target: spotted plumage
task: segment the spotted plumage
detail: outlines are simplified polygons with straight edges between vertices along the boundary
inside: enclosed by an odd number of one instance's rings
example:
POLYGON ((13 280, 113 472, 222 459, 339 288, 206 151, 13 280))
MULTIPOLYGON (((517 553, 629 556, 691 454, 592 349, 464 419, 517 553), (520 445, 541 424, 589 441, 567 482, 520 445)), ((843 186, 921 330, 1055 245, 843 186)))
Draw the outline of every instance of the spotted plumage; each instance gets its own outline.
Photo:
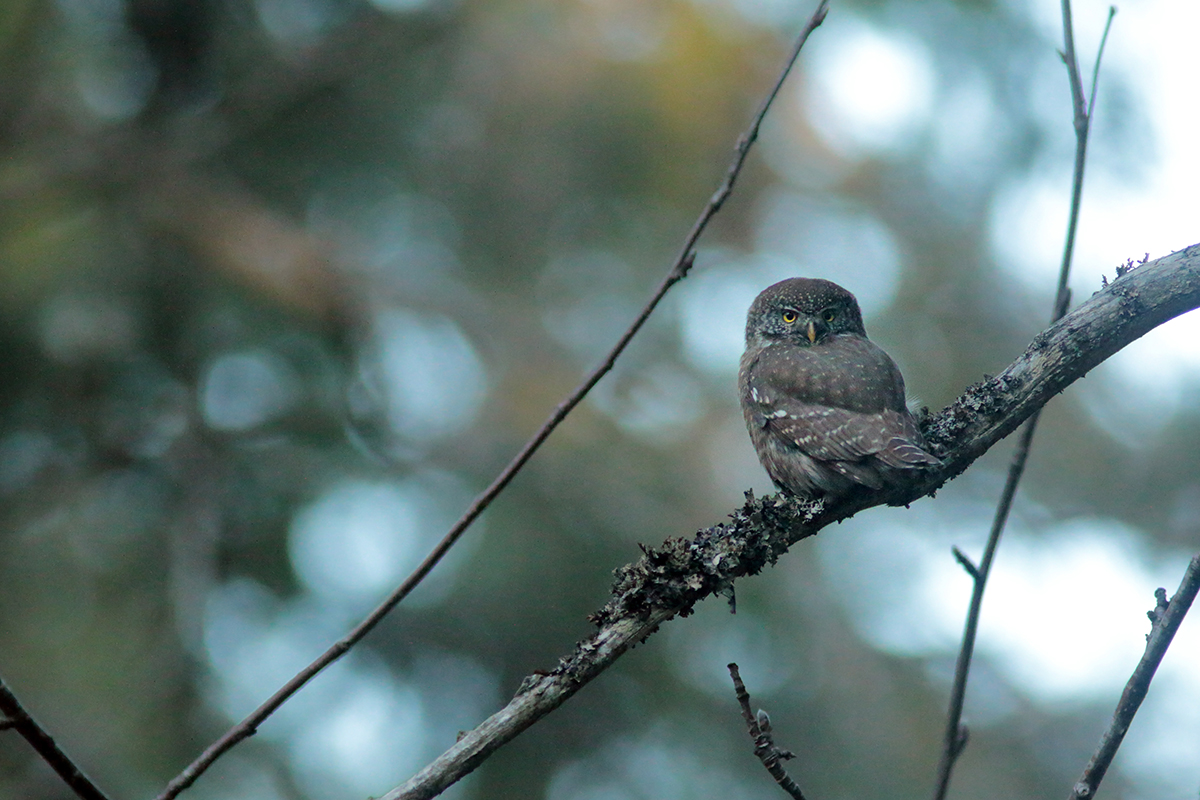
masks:
POLYGON ((739 392, 745 420, 760 460, 777 487, 798 495, 842 495, 859 486, 881 489, 907 470, 941 465, 939 460, 927 451, 918 424, 906 407, 904 381, 893 360, 867 338, 858 304, 851 293, 831 281, 794 278, 770 286, 757 297, 749 310, 745 334, 746 344, 739 371, 739 392))

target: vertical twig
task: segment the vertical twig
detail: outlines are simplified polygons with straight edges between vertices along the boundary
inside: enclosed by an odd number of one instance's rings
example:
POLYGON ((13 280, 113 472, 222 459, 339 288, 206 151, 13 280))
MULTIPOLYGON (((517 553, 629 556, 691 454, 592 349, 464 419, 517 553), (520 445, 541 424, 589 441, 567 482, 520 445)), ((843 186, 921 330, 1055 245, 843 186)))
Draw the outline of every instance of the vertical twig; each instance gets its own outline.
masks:
POLYGON ((799 36, 780 74, 737 144, 734 157, 721 184, 711 197, 686 237, 681 252, 644 307, 605 358, 556 409, 486 489, 476 497, 460 518, 408 578, 351 631, 298 673, 253 712, 219 738, 169 783, 155 800, 171 800, 187 788, 223 754, 256 732, 258 727, 305 684, 348 651, 364 637, 428 575, 467 529, 505 488, 554 430, 613 366, 618 358, 669 290, 686 276, 694 261, 696 242, 729 196, 768 111, 808 37, 824 20, 828 10, 828 0, 822 0, 799 36))
POLYGON ((1072 95, 1073 111, 1073 123, 1076 135, 1076 147, 1073 173, 1072 198, 1054 311, 1051 323, 1056 322, 1065 314, 1070 300, 1067 282, 1071 265, 1079 218, 1088 139, 1101 60, 1112 22, 1116 12, 1116 6, 1110 6, 1106 23, 1098 49, 1089 98, 1085 103, 1079 67, 1075 53, 1072 28, 1070 0, 1062 0, 1062 9, 1065 45, 1061 55, 1067 66, 1072 95))
POLYGON ((106 796, 63 751, 49 734, 32 718, 6 684, 0 678, 0 711, 6 716, 0 723, 0 730, 13 729, 23 737, 46 763, 56 772, 73 792, 83 800, 109 800, 106 796))
MULTIPOLYGON (((1024 472, 1040 414, 1040 409, 1025 422, 1017 443, 981 560, 976 568, 961 552, 955 555, 973 578, 973 590, 956 667, 934 795, 935 800, 945 800, 955 762, 967 744, 969 734, 961 722, 966 688, 978 627, 984 593, 998 544, 1008 518, 1018 485, 1024 472)), ((1073 122, 1076 138, 1071 201, 1066 238, 1051 317, 1051 325, 1065 315, 1070 302, 1068 282, 1080 212, 1087 144, 1102 54, 1116 9, 1111 7, 1096 59, 1090 96, 1086 103, 1074 45, 1070 0, 1062 0, 1064 50, 1061 54, 1066 64, 1072 96, 1073 122)))
POLYGON ((1115 710, 1110 727, 1105 731, 1097 748, 1069 796, 1069 800, 1090 800, 1095 794, 1149 688, 1150 683, 1178 628, 1200 589, 1200 555, 1193 557, 1175 594, 1167 604, 1163 588, 1157 591, 1158 605, 1149 615, 1153 623, 1144 654, 1127 683, 1115 710))

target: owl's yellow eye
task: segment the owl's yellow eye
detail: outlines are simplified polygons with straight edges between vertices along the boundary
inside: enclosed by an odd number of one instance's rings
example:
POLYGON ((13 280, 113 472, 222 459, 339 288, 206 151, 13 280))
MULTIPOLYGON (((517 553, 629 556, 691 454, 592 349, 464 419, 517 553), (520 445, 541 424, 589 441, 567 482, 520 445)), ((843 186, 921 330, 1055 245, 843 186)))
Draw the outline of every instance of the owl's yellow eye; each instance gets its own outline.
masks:
POLYGON ((836 312, 833 308, 829 308, 822 313, 822 317, 825 322, 829 323, 833 322, 836 317, 836 312))
POLYGON ((787 324, 792 324, 798 319, 798 315, 794 310, 787 309, 782 312, 781 316, 783 321, 787 324))

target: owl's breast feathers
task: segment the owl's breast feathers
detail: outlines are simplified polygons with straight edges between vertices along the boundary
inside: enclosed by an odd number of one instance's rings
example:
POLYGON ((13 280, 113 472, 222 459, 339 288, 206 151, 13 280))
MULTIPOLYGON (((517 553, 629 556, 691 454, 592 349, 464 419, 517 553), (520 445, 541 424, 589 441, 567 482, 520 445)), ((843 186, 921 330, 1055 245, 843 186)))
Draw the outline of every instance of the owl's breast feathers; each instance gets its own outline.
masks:
POLYGON ((782 341, 743 355, 739 379, 743 408, 751 436, 773 481, 794 492, 841 492, 854 483, 881 489, 890 471, 940 465, 940 461, 926 451, 919 427, 905 405, 904 380, 890 356, 863 336, 849 334, 833 336, 811 347, 782 341))

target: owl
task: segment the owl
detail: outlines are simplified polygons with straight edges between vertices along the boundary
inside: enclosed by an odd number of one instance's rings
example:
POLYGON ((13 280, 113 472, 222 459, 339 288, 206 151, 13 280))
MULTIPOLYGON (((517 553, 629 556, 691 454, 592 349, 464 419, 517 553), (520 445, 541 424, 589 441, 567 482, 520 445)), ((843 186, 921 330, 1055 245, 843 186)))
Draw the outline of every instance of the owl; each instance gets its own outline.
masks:
POLYGON ((757 455, 775 485, 791 494, 809 497, 845 495, 858 486, 880 490, 911 470, 938 466, 942 463, 927 450, 917 422, 907 408, 903 377, 891 358, 867 338, 858 304, 851 292, 828 280, 792 278, 767 287, 749 308, 745 332, 745 349, 739 368, 739 394, 744 417, 757 455))

